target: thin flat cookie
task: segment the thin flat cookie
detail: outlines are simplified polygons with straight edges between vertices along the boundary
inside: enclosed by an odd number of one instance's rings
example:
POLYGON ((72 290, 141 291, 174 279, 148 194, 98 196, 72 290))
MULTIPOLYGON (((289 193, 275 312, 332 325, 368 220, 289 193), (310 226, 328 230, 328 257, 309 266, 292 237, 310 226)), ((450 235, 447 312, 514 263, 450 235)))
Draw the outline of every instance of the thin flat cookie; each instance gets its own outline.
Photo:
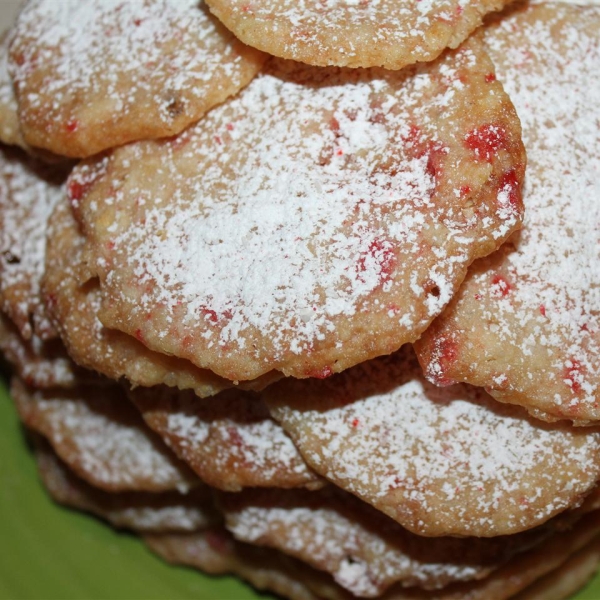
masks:
POLYGON ((95 488, 73 474, 43 440, 34 442, 35 456, 42 483, 54 501, 69 507, 88 512, 104 519, 115 527, 144 532, 183 532, 194 531, 218 524, 221 519, 212 505, 212 498, 208 487, 199 486, 185 495, 176 491, 160 492, 128 492, 114 493, 95 488))
POLYGON ((514 597, 514 600, 568 600, 594 576, 600 563, 600 539, 596 539, 580 550, 554 571, 541 579, 521 593, 514 597))
POLYGON ((507 4, 507 0, 429 0, 425 2, 409 2, 405 0, 381 0, 374 2, 361 0, 206 0, 212 12, 240 39, 249 45, 279 57, 321 66, 362 67, 383 67, 387 69, 400 69, 411 64, 434 60, 446 47, 455 48, 468 37, 471 32, 481 24, 482 18, 488 12, 500 9, 507 4))
POLYGON ((137 388, 129 394, 149 426, 158 433, 180 458, 187 462, 203 481, 214 487, 229 491, 238 491, 245 487, 278 487, 282 488, 305 487, 315 488, 320 486, 322 481, 307 465, 289 437, 277 422, 272 419, 264 403, 254 395, 236 391, 227 391, 214 398, 202 400, 191 394, 178 392, 164 388, 147 389, 137 388))
POLYGON ((474 264, 458 295, 417 344, 420 360, 429 378, 441 385, 461 380, 487 388, 497 400, 522 405, 541 419, 571 419, 581 423, 600 420, 600 176, 600 145, 598 141, 598 123, 600 119, 600 8, 545 4, 522 8, 486 28, 485 38, 501 78, 514 101, 522 121, 528 156, 528 167, 524 194, 527 210, 524 229, 495 254, 474 264))
POLYGON ((37 388, 72 387, 79 381, 93 380, 94 377, 78 367, 68 356, 60 340, 55 339, 44 341, 33 334, 29 340, 23 339, 13 322, 0 311, 0 352, 23 381, 29 386, 37 388))
POLYGON ((0 309, 15 322, 23 338, 28 339, 35 333, 44 340, 56 335, 53 327, 46 315, 40 292, 40 284, 44 267, 47 221, 56 203, 66 193, 63 185, 66 175, 65 169, 46 165, 28 156, 19 150, 0 147, 0 309))
POLYGON ((78 476, 94 486, 109 491, 149 491, 154 492, 172 490, 186 491, 199 483, 197 477, 166 448, 162 443, 146 426, 120 387, 115 385, 102 387, 82 386, 72 390, 37 391, 29 389, 14 376, 11 382, 11 396, 16 405, 20 418, 27 427, 44 436, 50 443, 57 454, 78 476))
POLYGON ((69 181, 70 198, 84 224, 92 270, 99 275, 104 302, 99 316, 106 326, 126 331, 154 350, 187 359, 230 380, 251 380, 274 369, 294 377, 324 377, 377 355, 389 353, 420 334, 449 301, 475 257, 488 254, 519 226, 521 216, 520 185, 525 161, 518 120, 478 40, 470 39, 462 48, 429 65, 404 71, 319 69, 273 60, 270 71, 256 78, 245 90, 208 114, 202 121, 171 141, 135 143, 77 167, 69 181))
MULTIPOLYGON (((70 356, 77 364, 115 380, 125 377, 132 385, 149 387, 162 384, 183 389, 193 389, 196 395, 203 397, 211 396, 233 385, 231 381, 219 377, 210 371, 198 368, 188 361, 154 352, 132 337, 122 332, 104 327, 97 317, 101 302, 100 292, 97 280, 89 280, 81 285, 80 280, 84 280, 85 260, 83 253, 84 239, 66 201, 57 204, 48 224, 45 271, 42 283, 42 289, 47 313, 51 318, 63 341, 70 356)), ((268 375, 247 385, 258 389, 273 380, 273 376, 268 375)))
POLYGON ((90 156, 108 148, 134 141, 174 135, 201 117, 208 110, 239 90, 251 80, 261 67, 264 57, 255 50, 245 47, 214 19, 200 0, 129 0, 125 3, 109 0, 30 0, 20 14, 11 34, 10 69, 17 95, 22 132, 28 144, 70 157, 90 156))
POLYGON ((148 535, 144 536, 144 541, 151 550, 170 563, 190 566, 212 575, 234 574, 240 577, 261 591, 270 591, 290 600, 312 600, 339 599, 337 587, 324 576, 311 568, 280 553, 275 550, 248 545, 237 541, 223 528, 213 529, 192 534, 148 535))
POLYGON ((503 564, 512 556, 546 540, 554 532, 554 524, 517 535, 489 539, 441 537, 433 539, 411 534, 382 514, 349 495, 327 489, 317 492, 298 490, 247 490, 237 494, 217 494, 217 502, 225 517, 226 526, 238 540, 278 549, 332 575, 338 584, 353 594, 363 597, 379 596, 394 583, 431 589, 439 589, 453 582, 480 580, 503 564))
POLYGON ((285 380, 267 389, 263 395, 272 413, 290 435, 310 466, 318 473, 382 511, 413 532, 430 536, 453 535, 495 536, 515 533, 543 523, 559 512, 579 503, 584 496, 591 492, 600 476, 600 431, 576 428, 566 424, 546 424, 532 418, 521 408, 497 403, 480 389, 462 385, 441 389, 426 381, 411 349, 407 347, 396 354, 370 361, 324 381, 308 380, 285 380))

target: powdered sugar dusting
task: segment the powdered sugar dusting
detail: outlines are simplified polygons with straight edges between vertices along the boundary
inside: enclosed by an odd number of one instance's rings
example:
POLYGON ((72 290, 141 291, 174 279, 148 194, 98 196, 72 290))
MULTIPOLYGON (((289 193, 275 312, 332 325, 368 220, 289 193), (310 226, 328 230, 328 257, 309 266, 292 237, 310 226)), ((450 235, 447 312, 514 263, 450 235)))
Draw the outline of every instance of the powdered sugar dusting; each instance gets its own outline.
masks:
POLYGON ((12 37, 10 70, 14 80, 25 127, 40 127, 36 135, 44 137, 43 126, 48 124, 61 135, 75 134, 89 127, 106 128, 115 138, 99 141, 102 131, 90 134, 96 137, 79 155, 89 155, 113 144, 161 134, 157 123, 162 123, 162 136, 174 133, 170 128, 177 122, 176 131, 197 119, 210 107, 238 89, 251 75, 244 72, 254 68, 239 54, 240 44, 213 19, 199 0, 66 0, 30 0, 19 16, 12 37), (130 115, 137 116, 143 127, 129 121, 130 115))
POLYGON ((245 42, 277 56, 323 66, 330 65, 360 67, 384 66, 395 70, 416 62, 432 60, 447 46, 456 47, 480 21, 481 14, 503 6, 503 2, 489 3, 466 0, 423 0, 416 2, 401 0, 279 0, 275 1, 255 0, 248 2, 244 0, 208 0, 213 12, 245 42))
MULTIPOLYGON (((600 68, 599 10, 590 8, 586 13, 572 13, 573 18, 584 23, 589 19, 596 25, 586 29, 581 26, 562 26, 559 44, 551 21, 560 23, 569 16, 569 9, 550 4, 556 15, 550 22, 530 20, 526 22, 509 19, 488 33, 486 40, 498 67, 498 73, 517 108, 523 125, 523 134, 528 153, 529 168, 523 192, 527 209, 524 228, 516 244, 516 251, 509 254, 503 266, 515 284, 510 294, 503 294, 494 305, 499 340, 505 344, 554 349, 551 377, 563 376, 573 392, 572 403, 597 404, 600 385, 600 237, 600 81, 597 75, 600 68), (517 22, 526 28, 528 45, 515 47, 511 33, 517 22), (521 331, 535 323, 530 339, 521 339, 521 331)), ((478 285, 485 285, 485 275, 476 279, 478 285)))
POLYGON ((65 193, 60 171, 47 167, 19 152, 3 149, 0 153, 0 296, 3 311, 17 324, 23 337, 29 339, 34 331, 41 337, 53 336, 53 328, 45 314, 40 292, 40 284, 44 269, 45 249, 45 235, 48 219, 54 206, 65 193))
MULTIPOLYGON (((503 204, 480 205, 466 215, 460 200, 446 198, 437 186, 461 187, 463 158, 471 156, 463 141, 468 130, 462 112, 467 80, 479 59, 478 54, 467 48, 437 65, 402 74, 379 71, 317 70, 275 61, 273 71, 257 78, 237 97, 216 110, 172 144, 134 146, 115 158, 115 169, 161 156, 149 185, 130 187, 117 169, 112 190, 100 206, 91 194, 83 211, 92 236, 103 238, 97 263, 104 291, 116 302, 127 302, 127 317, 112 326, 130 327, 135 321, 147 344, 202 363, 195 350, 220 355, 217 364, 200 365, 223 371, 223 354, 240 353, 253 362, 252 370, 225 377, 244 379, 260 375, 274 363, 321 361, 312 371, 296 366, 293 374, 306 377, 338 360, 333 370, 343 368, 342 359, 349 360, 351 343, 361 344, 352 333, 341 333, 340 324, 371 312, 400 340, 379 340, 386 350, 416 336, 448 302, 463 271, 485 239, 506 236, 519 222, 519 206, 508 212, 503 204), (451 127, 440 132, 434 116, 440 110, 451 127), (334 347, 326 364, 315 353, 320 347, 334 347), (100 213, 111 213, 111 223, 99 231, 100 213), (178 327, 187 342, 170 345, 178 327), (122 209, 137 220, 129 225, 121 216, 122 209)), ((471 165, 472 172, 489 171, 487 164, 471 165)), ((100 317, 110 323, 112 316, 105 312, 100 317)))
POLYGON ((579 7, 546 3, 522 9, 490 28, 485 36, 501 78, 520 115, 529 160, 523 199, 527 207, 524 229, 503 249, 480 263, 465 282, 458 300, 424 336, 424 354, 428 354, 427 373, 436 380, 461 379, 489 386, 493 395, 504 401, 522 404, 546 418, 567 418, 582 421, 599 419, 600 361, 600 202, 600 139, 597 132, 600 119, 600 83, 597 76, 600 65, 600 10, 595 7, 579 7), (444 348, 447 344, 454 347, 450 361, 444 348), (488 324, 482 333, 480 323, 488 324))
POLYGON ((274 501, 266 503, 242 499, 239 506, 224 504, 227 528, 240 540, 273 547, 307 562, 317 568, 330 572, 338 584, 358 596, 373 597, 381 594, 387 587, 396 582, 433 588, 441 587, 452 581, 463 581, 485 576, 490 566, 463 563, 465 556, 453 556, 446 551, 446 559, 441 558, 438 541, 412 539, 403 532, 394 529, 394 523, 386 530, 377 518, 369 520, 367 516, 359 517, 341 507, 338 503, 324 500, 313 492, 307 502, 306 496, 297 496, 295 501, 287 502, 281 494, 274 496, 274 501))
POLYGON ((283 382, 264 392, 273 413, 290 433, 309 464, 318 472, 370 503, 413 531, 434 535, 498 535, 526 529, 542 522, 577 501, 580 495, 591 489, 600 473, 597 463, 600 450, 600 434, 560 427, 543 427, 522 416, 518 409, 501 407, 481 391, 471 387, 437 388, 425 382, 413 355, 402 352, 366 363, 324 382, 283 382))
POLYGON ((317 483, 319 478, 309 469, 291 440, 278 423, 271 419, 266 408, 260 399, 251 395, 238 392, 226 392, 204 401, 191 394, 152 390, 135 390, 133 395, 147 422, 160 433, 168 444, 195 469, 199 476, 213 486, 227 490, 238 490, 244 487, 294 487, 317 483), (162 399, 158 406, 149 404, 152 394, 158 394, 162 399))
POLYGON ((89 388, 78 388, 76 392, 58 391, 51 392, 27 391, 15 381, 13 395, 17 401, 20 414, 26 424, 46 436, 58 454, 82 477, 96 486, 112 490, 165 490, 177 488, 185 491, 192 485, 193 477, 150 433, 127 403, 127 399, 113 386, 93 391, 89 388))

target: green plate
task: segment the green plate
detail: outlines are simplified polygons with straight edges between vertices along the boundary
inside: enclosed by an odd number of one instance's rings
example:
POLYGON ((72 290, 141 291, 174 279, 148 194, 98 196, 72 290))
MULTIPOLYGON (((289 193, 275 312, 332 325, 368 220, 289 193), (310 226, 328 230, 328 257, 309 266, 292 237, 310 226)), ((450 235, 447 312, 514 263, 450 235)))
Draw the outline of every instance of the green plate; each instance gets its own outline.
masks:
MULTIPOLYGON (((235 579, 227 577, 213 578, 190 569, 169 566, 151 554, 139 540, 132 535, 115 531, 95 518, 59 507, 48 498, 38 480, 36 469, 14 409, 8 396, 4 380, 0 380, 0 455, 2 463, 0 471, 0 600, 39 600, 217 600, 268 600, 273 597, 258 594, 235 579)), ((577 600, 600 600, 600 576, 576 596, 577 600)))
POLYGON ((238 600, 268 600, 273 597, 259 594, 232 577, 209 577, 191 569, 170 566, 151 554, 135 536, 115 531, 96 518, 59 507, 50 500, 39 482, 33 458, 29 451, 14 409, 9 399, 4 380, 0 380, 0 599, 5 600, 118 600, 213 600, 217 599, 238 600))

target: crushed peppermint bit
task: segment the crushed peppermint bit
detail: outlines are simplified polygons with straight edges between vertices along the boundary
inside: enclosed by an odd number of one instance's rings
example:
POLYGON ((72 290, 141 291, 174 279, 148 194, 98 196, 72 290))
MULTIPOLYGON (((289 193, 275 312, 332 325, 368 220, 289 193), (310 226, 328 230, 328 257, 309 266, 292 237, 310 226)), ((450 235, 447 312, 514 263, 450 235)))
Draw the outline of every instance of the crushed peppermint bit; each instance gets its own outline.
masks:
MULTIPOLYGON (((576 502, 593 487, 600 476, 600 436, 599 432, 565 426, 544 426, 525 416, 520 408, 500 405, 481 390, 463 385, 438 389, 426 381, 413 355, 406 350, 365 363, 325 381, 282 381, 263 392, 272 413, 289 433, 310 466, 320 474, 384 512, 412 531, 426 535, 468 535, 489 536, 509 534, 538 525, 576 502)), ((577 365, 572 364, 568 373, 575 386, 578 378, 577 365)))
POLYGON ((490 190, 490 179, 502 177, 506 164, 522 173, 523 157, 516 118, 500 88, 485 93, 486 111, 480 116, 470 94, 492 87, 482 80, 491 67, 474 40, 437 63, 403 71, 316 69, 275 60, 270 71, 255 79, 242 93, 215 110, 182 135, 186 143, 135 144, 75 171, 68 186, 96 180, 79 201, 105 300, 100 317, 105 324, 139 336, 151 348, 188 359, 231 380, 252 379, 273 368, 294 376, 328 375, 377 354, 390 352, 418 335, 449 301, 471 260, 493 249, 519 225, 521 205, 504 202, 503 191, 490 190), (481 117, 486 122, 495 111, 511 141, 497 150, 503 166, 476 160, 463 139, 481 117), (469 198, 455 198, 454 189, 470 188, 469 198), (382 333, 376 341, 371 334, 373 327, 382 333), (443 129, 436 115, 444 113, 443 129), (223 143, 213 142, 217 131, 223 143))

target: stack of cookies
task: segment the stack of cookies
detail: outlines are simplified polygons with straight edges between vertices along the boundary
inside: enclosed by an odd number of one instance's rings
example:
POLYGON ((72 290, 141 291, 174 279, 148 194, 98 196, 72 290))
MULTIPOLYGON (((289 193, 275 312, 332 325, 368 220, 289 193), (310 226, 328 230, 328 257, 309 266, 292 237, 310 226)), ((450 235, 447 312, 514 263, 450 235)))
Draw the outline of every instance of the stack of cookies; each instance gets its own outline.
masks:
POLYGON ((31 436, 42 480, 54 499, 141 534, 150 548, 170 562, 192 565, 208 573, 236 573, 253 585, 293 599, 566 599, 592 575, 600 561, 600 84, 600 7, 547 3, 505 6, 505 0, 302 0, 129 0, 29 0, 1 44, 0 72, 0 349, 12 368, 11 395, 31 436))

